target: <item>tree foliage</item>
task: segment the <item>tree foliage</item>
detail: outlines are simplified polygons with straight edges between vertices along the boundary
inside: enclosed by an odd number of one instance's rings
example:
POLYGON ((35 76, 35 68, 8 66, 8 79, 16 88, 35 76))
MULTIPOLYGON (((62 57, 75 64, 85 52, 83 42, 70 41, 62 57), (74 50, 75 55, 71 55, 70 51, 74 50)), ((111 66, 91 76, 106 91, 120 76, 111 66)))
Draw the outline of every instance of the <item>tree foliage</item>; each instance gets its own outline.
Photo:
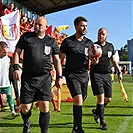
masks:
POLYGON ((121 61, 128 61, 128 52, 127 45, 126 45, 123 47, 119 50, 118 49, 120 60, 121 61))

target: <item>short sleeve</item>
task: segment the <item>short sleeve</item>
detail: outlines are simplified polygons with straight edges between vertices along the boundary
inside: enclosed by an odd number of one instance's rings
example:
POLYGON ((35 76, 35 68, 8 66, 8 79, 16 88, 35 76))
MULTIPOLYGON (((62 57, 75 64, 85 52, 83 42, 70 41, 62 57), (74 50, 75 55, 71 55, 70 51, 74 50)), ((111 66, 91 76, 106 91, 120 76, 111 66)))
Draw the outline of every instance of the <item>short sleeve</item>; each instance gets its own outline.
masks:
POLYGON ((53 54, 52 52, 53 55, 58 54, 60 53, 60 49, 56 42, 56 41, 53 37, 53 54))
POLYGON ((18 48, 22 49, 23 50, 24 49, 25 41, 25 32, 20 38, 16 46, 18 48))
POLYGON ((62 43, 60 48, 60 52, 65 53, 66 53, 67 49, 67 39, 65 39, 62 43))

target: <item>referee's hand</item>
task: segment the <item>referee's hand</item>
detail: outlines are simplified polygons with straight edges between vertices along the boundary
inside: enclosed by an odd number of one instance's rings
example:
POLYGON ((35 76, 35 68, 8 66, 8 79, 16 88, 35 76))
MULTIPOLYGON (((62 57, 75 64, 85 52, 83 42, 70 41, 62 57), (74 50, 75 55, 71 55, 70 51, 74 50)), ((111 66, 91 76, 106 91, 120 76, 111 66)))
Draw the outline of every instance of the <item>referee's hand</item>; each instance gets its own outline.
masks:
POLYGON ((118 72, 118 81, 122 80, 122 72, 118 72))
POLYGON ((95 65, 97 65, 99 62, 99 58, 93 58, 89 56, 89 60, 90 59, 92 64, 95 65))
POLYGON ((62 78, 56 78, 55 84, 57 88, 61 88, 63 83, 62 78))
POLYGON ((21 78, 21 74, 20 70, 16 70, 14 71, 13 72, 13 76, 14 80, 19 80, 19 82, 21 78))

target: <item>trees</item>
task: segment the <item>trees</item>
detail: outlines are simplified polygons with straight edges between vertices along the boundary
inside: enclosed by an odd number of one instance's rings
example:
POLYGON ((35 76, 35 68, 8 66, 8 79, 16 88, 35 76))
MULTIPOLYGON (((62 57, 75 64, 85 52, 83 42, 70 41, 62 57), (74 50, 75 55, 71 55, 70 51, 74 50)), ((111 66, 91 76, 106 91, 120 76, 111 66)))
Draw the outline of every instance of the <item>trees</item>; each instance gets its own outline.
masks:
POLYGON ((127 43, 123 48, 122 46, 120 50, 118 50, 120 59, 120 61, 128 61, 128 54, 127 43))

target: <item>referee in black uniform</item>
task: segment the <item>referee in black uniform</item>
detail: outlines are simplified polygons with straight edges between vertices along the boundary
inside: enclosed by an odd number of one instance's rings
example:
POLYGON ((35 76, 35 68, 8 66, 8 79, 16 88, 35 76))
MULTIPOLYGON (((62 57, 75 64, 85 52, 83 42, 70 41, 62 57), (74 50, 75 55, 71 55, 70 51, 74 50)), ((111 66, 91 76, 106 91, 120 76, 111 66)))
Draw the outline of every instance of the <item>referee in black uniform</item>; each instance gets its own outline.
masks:
POLYGON ((87 31, 87 22, 86 18, 79 16, 81 17, 77 17, 74 21, 74 24, 76 31, 77 32, 73 35, 65 39, 62 43, 60 49, 61 50, 60 57, 62 61, 65 57, 66 58, 66 62, 64 72, 63 72, 66 79, 67 85, 69 89, 74 101, 73 110, 73 117, 74 123, 72 133, 84 133, 83 129, 82 128, 82 107, 83 101, 87 96, 88 80, 89 82, 88 71, 88 48, 92 42, 91 40, 85 37, 85 35, 87 31))
POLYGON ((29 133, 30 131, 30 123, 29 119, 31 115, 31 111, 32 107, 34 101, 39 101, 39 107, 40 111, 39 124, 41 129, 41 133, 47 133, 50 118, 49 107, 49 102, 51 99, 51 86, 52 78, 50 72, 52 68, 51 59, 52 56, 54 64, 56 71, 56 85, 57 87, 61 87, 62 83, 62 70, 59 56, 60 50, 57 44, 55 39, 45 34, 45 32, 47 28, 47 19, 44 17, 39 17, 35 22, 34 28, 34 32, 28 32, 23 34, 20 38, 16 46, 16 49, 14 53, 13 60, 14 77, 16 80, 20 80, 19 61, 19 57, 23 49, 24 51, 23 68, 22 72, 21 81, 21 90, 20 94, 21 108, 21 115, 24 123, 23 132, 24 133, 29 133))
POLYGON ((100 128, 103 130, 107 130, 107 128, 108 128, 104 119, 104 106, 105 106, 111 101, 112 95, 112 84, 110 72, 111 73, 110 59, 115 69, 117 70, 118 74, 118 78, 119 80, 122 79, 121 69, 120 68, 117 62, 116 62, 114 54, 115 54, 114 48, 113 44, 106 41, 108 33, 107 29, 103 28, 100 28, 98 31, 98 41, 96 42, 95 43, 101 46, 102 50, 102 56, 98 59, 90 58, 92 62, 90 70, 91 68, 90 74, 92 90, 93 90, 93 94, 97 96, 97 102, 96 109, 93 109, 92 112, 94 116, 95 121, 98 123, 100 117, 100 128))

